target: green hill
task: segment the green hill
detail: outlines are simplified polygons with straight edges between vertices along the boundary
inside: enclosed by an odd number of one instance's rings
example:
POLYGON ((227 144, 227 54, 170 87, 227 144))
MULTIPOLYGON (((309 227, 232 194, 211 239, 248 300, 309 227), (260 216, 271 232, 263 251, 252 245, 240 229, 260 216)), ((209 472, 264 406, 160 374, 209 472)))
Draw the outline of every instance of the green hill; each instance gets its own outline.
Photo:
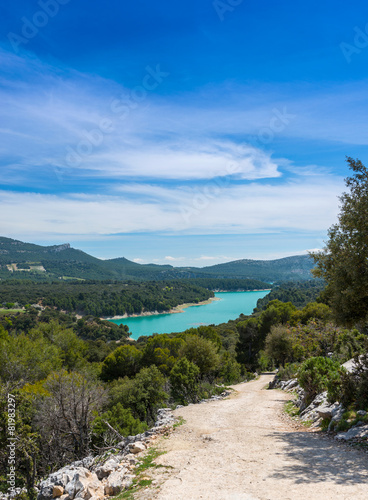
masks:
POLYGON ((211 276, 215 275, 218 277, 232 277, 256 279, 268 282, 291 280, 311 279, 311 270, 314 266, 313 260, 307 255, 301 255, 272 260, 256 260, 244 259, 202 268, 200 271, 211 276))
MULTIPOLYGON (((28 279, 40 281, 48 281, 57 279, 108 280, 123 280, 146 281, 189 279, 201 279, 203 284, 207 280, 216 289, 213 279, 249 279, 267 282, 298 280, 306 280, 311 278, 310 271, 314 265, 312 260, 308 255, 290 257, 274 260, 252 260, 246 259, 200 268, 193 267, 175 268, 169 265, 138 264, 123 257, 107 260, 98 259, 80 250, 72 248, 68 243, 60 245, 48 246, 41 246, 4 237, 0 237, 0 279, 28 279)), ((224 285, 217 284, 217 288, 224 285)))

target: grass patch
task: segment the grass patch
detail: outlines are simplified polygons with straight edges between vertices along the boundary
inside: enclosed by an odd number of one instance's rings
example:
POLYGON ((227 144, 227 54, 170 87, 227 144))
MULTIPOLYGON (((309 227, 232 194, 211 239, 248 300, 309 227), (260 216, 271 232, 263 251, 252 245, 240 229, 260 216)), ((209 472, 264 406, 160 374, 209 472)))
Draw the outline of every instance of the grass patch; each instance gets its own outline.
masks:
POLYGON ((135 471, 136 475, 138 475, 150 468, 160 468, 165 466, 163 466, 155 463, 154 460, 160 456, 166 453, 167 452, 160 451, 156 448, 150 448, 147 454, 141 459, 140 463, 136 466, 135 471))
POLYGON ((313 423, 314 423, 313 420, 308 420, 304 421, 301 421, 301 424, 307 428, 310 428, 313 423))
POLYGON ((132 485, 129 489, 119 494, 118 496, 114 497, 117 500, 134 500, 134 493, 137 493, 140 489, 145 488, 152 485, 153 480, 143 476, 143 473, 149 469, 169 468, 170 467, 155 463, 155 459, 167 452, 161 451, 154 447, 149 449, 148 453, 141 459, 137 465, 134 470, 135 477, 132 485))
POLYGON ((16 309, 12 309, 0 308, 0 315, 13 314, 20 312, 18 313, 24 313, 25 311, 26 310, 18 308, 16 309))
POLYGON ((298 416, 299 414, 299 409, 295 404, 293 400, 290 400, 286 402, 284 406, 284 410, 290 417, 294 418, 298 416))
POLYGON ((134 495, 132 490, 130 489, 119 495, 120 496, 115 497, 116 499, 127 500, 134 500, 134 495))
POLYGON ((177 421, 173 424, 173 429, 175 429, 180 426, 186 423, 185 419, 181 416, 179 416, 177 421))
POLYGON ((140 480, 138 484, 138 487, 146 487, 151 485, 153 480, 151 479, 142 479, 144 480, 140 480))
POLYGON ((321 430, 323 431, 327 431, 330 423, 331 421, 331 419, 329 418, 323 418, 320 425, 321 426, 321 430))

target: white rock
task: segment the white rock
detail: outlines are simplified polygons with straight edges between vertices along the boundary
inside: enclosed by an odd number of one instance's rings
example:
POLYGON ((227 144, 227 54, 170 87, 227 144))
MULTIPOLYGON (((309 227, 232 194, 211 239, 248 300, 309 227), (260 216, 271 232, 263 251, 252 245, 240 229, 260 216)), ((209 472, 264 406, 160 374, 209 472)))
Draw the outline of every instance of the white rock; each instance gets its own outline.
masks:
POLYGON ((120 471, 115 471, 111 473, 109 477, 108 477, 105 485, 104 490, 105 495, 112 496, 118 495, 121 491, 121 490, 125 488, 124 481, 127 471, 127 469, 124 469, 120 471))
POLYGON ((368 425, 360 427, 355 427, 350 429, 346 432, 340 433, 335 436, 335 439, 340 440, 350 440, 356 438, 367 438, 368 436, 368 425))
POLYGON ((134 454, 140 453, 146 449, 146 445, 142 442, 138 442, 132 443, 129 445, 129 451, 134 454))
POLYGON ((336 412, 340 405, 337 403, 335 403, 331 405, 323 404, 315 410, 321 418, 332 418, 336 412))
POLYGON ((116 469, 119 465, 114 459, 109 459, 106 463, 96 469, 96 474, 98 478, 100 480, 107 476, 116 469))
POLYGON ((88 474, 83 475, 79 473, 76 474, 70 482, 66 485, 65 490, 68 494, 71 500, 79 498, 83 498, 84 500, 88 500, 93 497, 103 498, 104 494, 104 488, 102 484, 98 479, 97 475, 88 471, 87 470, 88 474))

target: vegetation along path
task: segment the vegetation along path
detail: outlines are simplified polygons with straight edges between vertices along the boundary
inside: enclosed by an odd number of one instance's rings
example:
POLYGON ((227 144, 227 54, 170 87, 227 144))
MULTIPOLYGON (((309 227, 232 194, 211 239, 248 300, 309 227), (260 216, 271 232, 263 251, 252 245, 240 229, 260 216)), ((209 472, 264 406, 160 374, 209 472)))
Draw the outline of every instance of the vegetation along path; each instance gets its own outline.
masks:
POLYGON ((152 474, 157 476, 152 484, 161 484, 158 489, 151 488, 141 491, 136 498, 164 500, 196 499, 227 500, 285 500, 289 499, 322 500, 366 500, 368 496, 368 454, 341 444, 316 432, 297 427, 287 418, 282 416, 283 404, 291 396, 279 390, 264 390, 273 376, 267 374, 254 381, 234 386, 238 394, 226 400, 191 406, 175 410, 176 416, 183 416, 187 423, 178 427, 169 438, 161 441, 160 447, 167 452, 158 458, 157 462, 170 468, 157 468, 152 474), (165 481, 158 480, 168 476, 165 481))

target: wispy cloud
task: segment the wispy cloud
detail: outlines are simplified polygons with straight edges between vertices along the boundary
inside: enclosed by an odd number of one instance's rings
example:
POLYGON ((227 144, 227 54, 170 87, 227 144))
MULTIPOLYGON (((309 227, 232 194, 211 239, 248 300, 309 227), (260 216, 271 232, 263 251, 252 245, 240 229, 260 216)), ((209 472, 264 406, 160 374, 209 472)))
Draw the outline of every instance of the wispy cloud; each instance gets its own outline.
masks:
MULTIPOLYGON (((149 232, 177 234, 247 234, 289 231, 324 231, 335 221, 338 208, 337 196, 343 189, 342 179, 317 164, 301 167, 287 158, 277 158, 272 153, 272 144, 264 147, 259 135, 265 127, 281 137, 367 143, 365 112, 359 106, 367 100, 361 85, 339 86, 311 91, 302 86, 289 95, 286 88, 280 85, 257 87, 253 85, 233 87, 227 97, 221 85, 192 94, 161 97, 152 93, 126 116, 114 111, 114 100, 124 101, 130 90, 112 81, 62 68, 55 68, 35 58, 20 57, 0 52, 0 58, 8 71, 13 71, 18 78, 0 80, 0 98, 4 104, 0 111, 0 136, 4 143, 0 148, 3 190, 0 194, 2 207, 0 215, 1 233, 18 238, 55 238, 59 235, 102 238, 107 235, 149 232), (353 114, 362 127, 354 134, 342 117, 353 114), (84 191, 79 185, 85 180, 91 183, 84 191), (101 123, 110 124, 104 131, 101 123), (80 156, 72 161, 73 152, 80 156), (81 146, 87 141, 90 147, 81 146)), ((180 262, 181 256, 170 255, 162 258, 164 262, 180 262)), ((212 261, 215 257, 202 255, 197 262, 212 261)))
POLYGON ((189 219, 185 217, 186 210, 191 207, 194 194, 191 190, 176 188, 149 187, 151 198, 141 197, 142 185, 137 191, 137 195, 132 197, 116 196, 102 196, 87 194, 74 194, 67 197, 4 191, 0 193, 1 206, 0 223, 3 233, 17 237, 27 234, 35 234, 42 236, 55 234, 78 235, 99 235, 141 232, 165 232, 169 231, 173 234, 183 232, 189 234, 250 233, 280 230, 325 230, 335 220, 338 209, 337 195, 342 189, 342 180, 329 176, 317 186, 309 177, 280 185, 259 185, 255 183, 231 186, 225 188, 203 208, 199 207, 194 216, 189 219))
POLYGON ((0 113, 0 136, 6 144, 6 150, 2 149, 5 182, 15 181, 14 171, 20 180, 36 176, 42 185, 45 172, 54 173, 54 181, 62 192, 64 182, 76 182, 82 178, 143 180, 148 179, 182 181, 199 180, 229 175, 229 169, 234 179, 258 180, 282 177, 280 167, 288 164, 286 159, 274 158, 271 151, 265 151, 258 135, 279 117, 280 122, 276 128, 282 137, 348 142, 352 144, 367 144, 368 130, 365 109, 366 100, 365 83, 323 88, 314 91, 302 86, 289 95, 283 86, 264 86, 260 88, 239 86, 232 88, 231 97, 224 96, 222 87, 193 95, 181 95, 163 99, 153 93, 131 111, 128 116, 115 112, 112 103, 117 99, 123 102, 129 90, 112 81, 70 70, 55 68, 35 58, 22 58, 2 51, 0 57, 7 69, 16 73, 19 79, 1 80, 0 97, 3 104, 0 113), (280 127, 283 118, 293 116, 291 125, 280 127), (100 130, 103 121, 109 123, 108 131, 100 130), (351 128, 350 124, 353 118, 358 127, 351 128), (26 74, 27 84, 21 81, 26 74))

